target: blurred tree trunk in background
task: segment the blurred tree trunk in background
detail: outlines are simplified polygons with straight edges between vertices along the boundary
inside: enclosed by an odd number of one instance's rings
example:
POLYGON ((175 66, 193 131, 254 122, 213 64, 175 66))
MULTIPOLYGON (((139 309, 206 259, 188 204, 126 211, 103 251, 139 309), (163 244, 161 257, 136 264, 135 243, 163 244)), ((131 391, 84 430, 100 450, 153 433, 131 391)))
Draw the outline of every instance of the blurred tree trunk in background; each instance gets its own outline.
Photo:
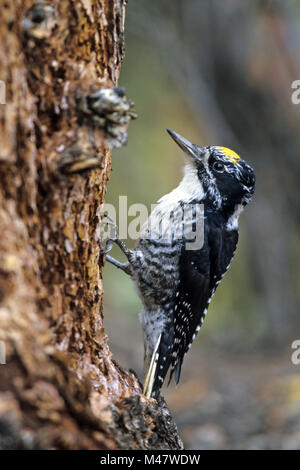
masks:
POLYGON ((100 207, 103 202, 110 171, 110 149, 126 142, 128 122, 133 115, 122 89, 115 88, 124 52, 124 30, 125 0, 85 0, 74 2, 67 0, 34 3, 29 0, 2 3, 0 66, 0 78, 6 85, 6 104, 1 104, 0 199, 0 339, 6 350, 6 364, 0 365, 0 448, 109 448, 180 448, 181 444, 175 425, 164 403, 145 399, 135 375, 119 367, 112 358, 103 326, 102 301, 103 294, 100 261, 100 207))

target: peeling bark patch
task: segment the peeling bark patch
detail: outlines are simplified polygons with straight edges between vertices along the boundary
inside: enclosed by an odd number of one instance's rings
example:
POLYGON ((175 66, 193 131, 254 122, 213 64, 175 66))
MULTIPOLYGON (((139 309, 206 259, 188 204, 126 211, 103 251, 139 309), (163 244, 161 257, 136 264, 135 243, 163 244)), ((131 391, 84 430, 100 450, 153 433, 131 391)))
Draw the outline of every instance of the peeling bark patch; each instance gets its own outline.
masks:
POLYGON ((80 121, 91 127, 103 129, 110 148, 119 147, 127 143, 127 133, 130 120, 137 118, 137 114, 133 111, 134 103, 126 99, 124 89, 120 87, 104 88, 92 93, 84 95, 77 99, 77 108, 80 121))
POLYGON ((101 156, 99 156, 95 153, 85 152, 81 149, 75 146, 68 149, 63 153, 59 159, 58 164, 58 169, 63 173, 75 173, 101 166, 101 156))

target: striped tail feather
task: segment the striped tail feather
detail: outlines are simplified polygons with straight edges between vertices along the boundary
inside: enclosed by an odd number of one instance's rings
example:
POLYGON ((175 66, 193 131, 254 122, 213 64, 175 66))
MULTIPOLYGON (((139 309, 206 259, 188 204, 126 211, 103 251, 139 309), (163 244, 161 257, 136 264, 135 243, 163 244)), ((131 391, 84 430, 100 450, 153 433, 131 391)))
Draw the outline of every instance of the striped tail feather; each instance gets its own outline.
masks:
POLYGON ((144 385, 144 393, 148 398, 152 397, 157 399, 165 378, 169 369, 171 363, 173 342, 173 329, 171 328, 169 329, 165 329, 162 334, 160 334, 153 353, 149 369, 147 373, 144 385))
POLYGON ((152 356, 149 368, 146 375, 144 383, 143 392, 146 397, 146 398, 150 398, 152 394, 152 391, 155 379, 157 367, 159 356, 159 352, 158 352, 162 334, 160 334, 158 339, 154 350, 152 356))

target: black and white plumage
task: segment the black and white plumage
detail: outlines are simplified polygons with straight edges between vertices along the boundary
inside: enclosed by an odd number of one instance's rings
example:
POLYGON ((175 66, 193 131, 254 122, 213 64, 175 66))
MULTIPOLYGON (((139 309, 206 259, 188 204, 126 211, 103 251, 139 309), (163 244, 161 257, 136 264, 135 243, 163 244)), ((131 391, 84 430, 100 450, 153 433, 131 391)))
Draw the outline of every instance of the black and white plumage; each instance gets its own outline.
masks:
POLYGON ((144 394, 156 398, 170 368, 170 379, 175 373, 175 382, 178 383, 184 356, 190 347, 204 320, 211 298, 229 266, 234 255, 238 239, 238 218, 243 208, 250 200, 254 192, 255 180, 253 169, 230 149, 215 146, 207 147, 198 147, 173 131, 167 131, 190 159, 185 166, 183 178, 177 188, 161 198, 141 231, 135 250, 130 250, 118 239, 114 240, 127 256, 129 262, 122 264, 107 255, 107 259, 130 275, 135 282, 143 307, 140 318, 144 334, 145 364, 144 394), (194 238, 202 243, 189 243, 194 238), (184 216, 187 207, 189 216, 184 216))

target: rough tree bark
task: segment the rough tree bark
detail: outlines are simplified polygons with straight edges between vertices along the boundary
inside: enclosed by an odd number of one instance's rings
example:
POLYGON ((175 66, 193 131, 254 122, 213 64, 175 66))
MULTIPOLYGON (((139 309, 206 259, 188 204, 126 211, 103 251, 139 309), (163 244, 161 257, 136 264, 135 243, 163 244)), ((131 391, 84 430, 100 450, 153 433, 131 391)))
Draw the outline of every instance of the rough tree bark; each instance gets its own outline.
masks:
POLYGON ((110 172, 110 149, 125 144, 128 124, 134 113, 122 90, 116 87, 124 51, 125 0, 59 0, 47 1, 17 0, 13 2, 1 2, 0 47, 0 79, 6 84, 6 104, 1 104, 0 179, 0 339, 6 348, 6 365, 0 365, 0 448, 122 449, 127 448, 157 449, 182 447, 176 427, 164 403, 146 399, 134 374, 123 369, 112 358, 103 324, 102 307, 103 294, 100 249, 100 213, 110 172))

